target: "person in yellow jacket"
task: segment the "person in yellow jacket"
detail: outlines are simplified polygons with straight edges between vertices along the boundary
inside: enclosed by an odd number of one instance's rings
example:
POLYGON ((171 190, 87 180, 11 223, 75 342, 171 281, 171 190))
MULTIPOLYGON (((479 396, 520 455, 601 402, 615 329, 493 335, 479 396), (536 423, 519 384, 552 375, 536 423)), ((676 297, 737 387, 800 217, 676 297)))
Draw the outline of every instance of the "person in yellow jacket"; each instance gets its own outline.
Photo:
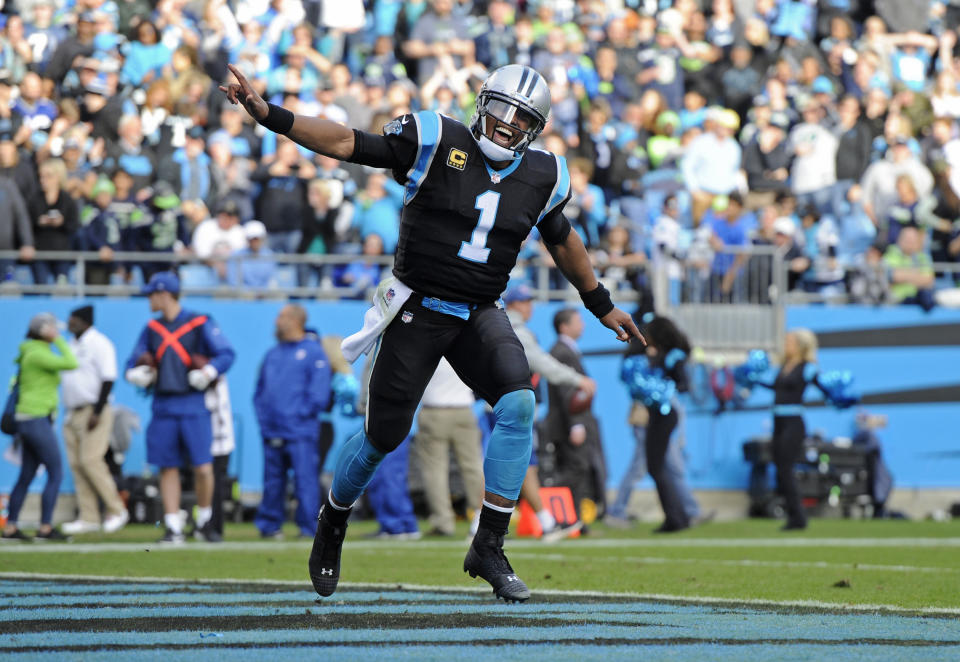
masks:
POLYGON ((41 499, 41 523, 36 535, 36 540, 65 540, 65 536, 50 525, 62 477, 62 462, 52 420, 58 406, 58 389, 61 371, 76 369, 78 363, 68 344, 59 334, 56 317, 48 313, 41 313, 31 318, 26 339, 20 346, 17 361, 19 368, 19 394, 15 411, 17 431, 16 435, 22 447, 22 460, 20 473, 10 496, 8 521, 2 535, 2 540, 30 540, 16 525, 29 486, 41 465, 45 467, 48 477, 41 499))

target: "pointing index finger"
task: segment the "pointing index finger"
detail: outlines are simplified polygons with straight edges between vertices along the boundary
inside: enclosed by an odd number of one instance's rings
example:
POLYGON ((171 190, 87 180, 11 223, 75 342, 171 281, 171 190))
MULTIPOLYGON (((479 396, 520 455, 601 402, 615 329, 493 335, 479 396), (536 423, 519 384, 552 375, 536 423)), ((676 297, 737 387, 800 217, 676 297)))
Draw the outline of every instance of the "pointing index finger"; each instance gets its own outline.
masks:
POLYGON ((231 73, 236 77, 239 84, 241 88, 245 94, 251 92, 250 87, 248 82, 246 78, 236 66, 232 64, 228 64, 227 66, 231 73))
POLYGON ((629 335, 638 338, 646 346, 646 340, 634 322, 632 318, 628 317, 623 326, 624 326, 629 335))

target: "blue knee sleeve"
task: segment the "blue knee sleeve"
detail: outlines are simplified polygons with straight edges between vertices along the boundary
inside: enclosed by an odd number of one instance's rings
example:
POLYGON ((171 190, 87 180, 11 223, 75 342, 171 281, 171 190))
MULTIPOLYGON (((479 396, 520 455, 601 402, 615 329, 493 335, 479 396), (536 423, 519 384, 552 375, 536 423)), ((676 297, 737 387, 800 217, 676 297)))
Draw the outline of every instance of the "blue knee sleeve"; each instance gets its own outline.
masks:
POLYGON ((500 398, 494 407, 496 423, 489 440, 484 464, 485 490, 511 500, 517 500, 528 466, 532 448, 533 423, 535 410, 535 400, 533 392, 528 388, 508 393, 500 398))
POLYGON ((372 479, 375 472, 385 455, 373 447, 363 430, 361 430, 347 441, 341 451, 337 460, 332 487, 332 493, 335 501, 342 505, 352 505, 361 495, 372 479))

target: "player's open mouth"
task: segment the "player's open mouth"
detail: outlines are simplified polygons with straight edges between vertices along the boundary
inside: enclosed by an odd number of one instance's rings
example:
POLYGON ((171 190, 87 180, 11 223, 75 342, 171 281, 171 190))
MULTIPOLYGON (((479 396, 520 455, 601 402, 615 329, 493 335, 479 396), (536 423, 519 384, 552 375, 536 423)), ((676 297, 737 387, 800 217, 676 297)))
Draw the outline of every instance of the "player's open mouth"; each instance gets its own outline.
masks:
POLYGON ((496 127, 493 138, 495 143, 505 146, 509 146, 512 144, 514 137, 514 132, 510 129, 501 125, 496 127))

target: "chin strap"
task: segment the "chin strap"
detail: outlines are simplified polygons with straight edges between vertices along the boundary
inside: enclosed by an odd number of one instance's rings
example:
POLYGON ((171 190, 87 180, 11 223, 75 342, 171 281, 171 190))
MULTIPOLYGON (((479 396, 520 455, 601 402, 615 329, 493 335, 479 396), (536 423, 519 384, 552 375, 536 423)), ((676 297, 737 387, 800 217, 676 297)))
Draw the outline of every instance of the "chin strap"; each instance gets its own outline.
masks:
POLYGON ((492 161, 496 162, 511 161, 518 159, 522 157, 522 153, 498 145, 491 140, 485 135, 481 134, 477 141, 479 147, 485 156, 492 161))

